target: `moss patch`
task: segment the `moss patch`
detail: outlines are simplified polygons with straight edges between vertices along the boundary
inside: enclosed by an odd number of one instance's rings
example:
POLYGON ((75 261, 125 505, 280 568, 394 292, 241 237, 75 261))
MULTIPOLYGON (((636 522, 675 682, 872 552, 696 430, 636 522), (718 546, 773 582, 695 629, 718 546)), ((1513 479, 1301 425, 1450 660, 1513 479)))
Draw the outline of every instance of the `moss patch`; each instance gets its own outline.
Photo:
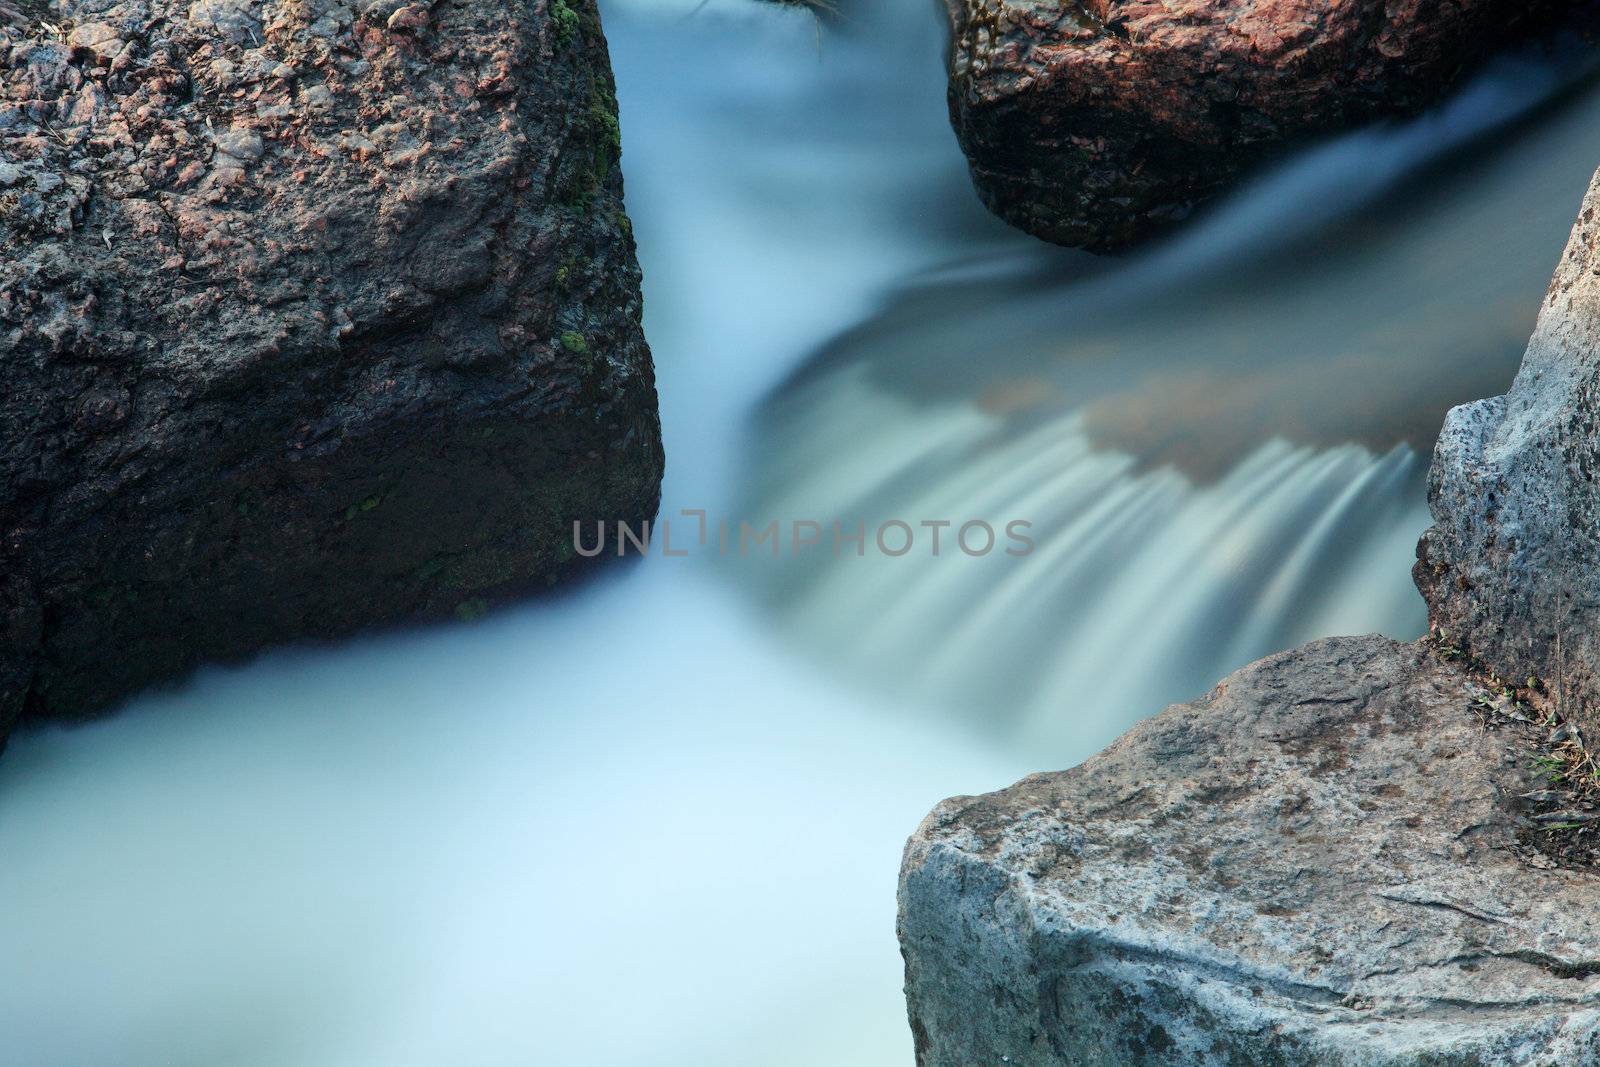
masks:
POLYGON ((621 135, 617 101, 614 89, 607 79, 597 75, 591 78, 591 91, 588 115, 589 124, 596 139, 594 154, 594 173, 597 181, 603 181, 609 176, 611 169, 620 162, 621 150, 621 135))
POLYGON ((345 509, 344 517, 346 521, 351 521, 363 514, 373 511, 382 503, 383 494, 373 494, 359 502, 350 505, 345 509))
POLYGON ((577 37, 581 26, 581 15, 564 0, 552 0, 550 12, 556 24, 558 45, 563 48, 570 46, 577 37))

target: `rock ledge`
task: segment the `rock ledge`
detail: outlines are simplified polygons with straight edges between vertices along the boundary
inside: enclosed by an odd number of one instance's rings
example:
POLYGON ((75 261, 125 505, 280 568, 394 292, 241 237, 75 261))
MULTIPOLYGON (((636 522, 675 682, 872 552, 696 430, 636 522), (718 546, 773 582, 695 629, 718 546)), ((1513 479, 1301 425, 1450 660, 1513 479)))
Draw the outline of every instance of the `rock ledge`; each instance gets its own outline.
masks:
POLYGON ((1600 875, 1543 864, 1519 843, 1518 796, 1538 786, 1520 739, 1486 730, 1473 705, 1484 693, 1465 673, 1436 659, 1429 646, 1365 637, 1324 640, 1244 668, 1199 702, 1169 708, 1076 769, 1031 777, 995 795, 948 800, 935 809, 908 844, 901 878, 899 927, 920 1067, 1188 1064, 1223 1065, 1576 1064, 1600 1061, 1600 875))

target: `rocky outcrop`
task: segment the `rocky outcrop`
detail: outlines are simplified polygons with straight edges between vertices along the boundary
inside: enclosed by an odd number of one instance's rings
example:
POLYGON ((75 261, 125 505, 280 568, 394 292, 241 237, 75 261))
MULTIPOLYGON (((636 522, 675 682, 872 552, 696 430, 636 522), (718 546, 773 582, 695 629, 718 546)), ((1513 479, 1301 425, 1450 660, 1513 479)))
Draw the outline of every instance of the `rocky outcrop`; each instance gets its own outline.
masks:
POLYGON ((954 124, 980 194, 991 209, 1011 223, 1046 240, 1098 250, 1113 250, 1163 231, 1224 190, 1239 175, 1295 143, 1382 118, 1412 113, 1440 98, 1488 52, 1557 15, 1571 23, 1592 24, 1592 6, 1517 0, 1390 0, 944 0, 952 29, 949 100, 954 124))
POLYGON ((1429 606, 1430 626, 1448 641, 1509 679, 1534 677, 1549 689, 1553 702, 1593 740, 1600 740, 1600 487, 1595 480, 1600 471, 1600 178, 1597 174, 1558 267, 1519 372, 1508 395, 1454 408, 1447 418, 1430 475, 1430 502, 1435 524, 1420 541, 1415 577, 1429 606))
POLYGON ((1523 846, 1519 794, 1537 791, 1541 779, 1514 729, 1488 730, 1477 709, 1492 698, 1463 672, 1438 660, 1432 646, 1370 637, 1320 641, 1245 668, 1197 703, 1169 708, 1073 771, 1031 777, 1000 793, 944 801, 907 846, 900 887, 900 928, 919 1067, 1222 1065, 1547 1065, 1600 1063, 1600 873, 1561 869, 1523 846))
POLYGON ((284 639, 341 635, 376 622, 479 611, 498 594, 554 580, 568 569, 573 519, 643 519, 655 512, 662 461, 652 369, 640 326, 639 273, 621 199, 618 126, 608 60, 593 1, 390 0, 0 0, 0 737, 19 714, 78 717, 204 659, 231 658, 284 639))

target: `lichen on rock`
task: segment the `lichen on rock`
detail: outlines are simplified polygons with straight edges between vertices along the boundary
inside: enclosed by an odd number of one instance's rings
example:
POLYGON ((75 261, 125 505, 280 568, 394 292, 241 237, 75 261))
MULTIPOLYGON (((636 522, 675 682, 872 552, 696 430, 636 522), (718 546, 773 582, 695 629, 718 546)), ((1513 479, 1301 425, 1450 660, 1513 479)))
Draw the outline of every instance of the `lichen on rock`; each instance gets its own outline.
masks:
POLYGON ((605 43, 592 0, 566 0, 563 21, 548 2, 354 3, 318 0, 0 0, 0 738, 17 715, 80 716, 204 659, 231 658, 288 638, 337 636, 377 622, 436 615, 567 573, 565 542, 573 518, 643 520, 656 510, 662 459, 652 368, 640 325, 639 272, 621 198, 615 104, 605 43), (587 339, 580 354, 561 341, 571 333, 587 339))

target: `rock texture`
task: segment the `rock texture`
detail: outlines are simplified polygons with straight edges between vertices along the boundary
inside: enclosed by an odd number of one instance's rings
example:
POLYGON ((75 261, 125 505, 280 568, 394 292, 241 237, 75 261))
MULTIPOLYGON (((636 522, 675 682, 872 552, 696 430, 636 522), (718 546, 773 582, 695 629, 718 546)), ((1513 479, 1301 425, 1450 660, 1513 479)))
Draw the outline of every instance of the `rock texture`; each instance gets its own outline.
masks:
POLYGON ((1444 95, 1485 54, 1558 14, 1570 23, 1592 24, 1593 8, 1547 0, 1049 0, 944 0, 952 29, 949 98, 953 121, 980 193, 991 209, 1016 226, 1053 242, 1102 250, 1119 248, 1165 230, 1226 188, 1242 171, 1282 152, 1290 143, 1343 130, 1380 118, 1413 113, 1444 95))
POLYGON ((1600 816, 1593 738, 1600 736, 1600 489, 1600 175, 1595 176, 1511 393, 1451 411, 1436 453, 1429 491, 1436 524, 1422 539, 1415 576, 1430 606, 1433 634, 1414 646, 1374 637, 1321 641, 1243 669, 1201 702, 1167 709, 1076 770, 1030 778, 997 794, 942 803, 909 842, 902 873, 900 927, 912 1024, 921 1067, 1190 1064, 1311 1065, 1556 1065, 1600 1063, 1600 873, 1586 840, 1600 816))
POLYGON ((1031 777, 1000 793, 939 804, 910 841, 902 870, 899 922, 919 1067, 1215 1065, 1570 1065, 1600 1063, 1600 874, 1558 869, 1519 847, 1518 795, 1536 787, 1535 770, 1514 738, 1487 730, 1472 708, 1482 693, 1464 673, 1435 659, 1429 646, 1369 637, 1326 640, 1270 658, 1234 674, 1201 702, 1168 708, 1077 769, 1031 777))
POLYGON ((1600 178, 1597 174, 1558 267, 1519 372, 1508 395, 1459 406, 1448 415, 1430 474, 1430 503, 1435 523, 1420 541, 1415 577, 1429 606, 1431 628, 1508 679, 1538 678, 1548 689, 1555 704, 1593 740, 1600 740, 1600 486, 1595 481, 1600 469, 1600 178))
POLYGON ((618 128, 608 59, 593 0, 413 0, 0 0, 0 737, 18 715, 80 716, 204 659, 235 657, 284 638, 336 636, 379 621, 482 610, 488 598, 564 573, 574 518, 642 520, 655 512, 662 459, 651 362, 640 329, 639 275, 621 199, 618 128))

